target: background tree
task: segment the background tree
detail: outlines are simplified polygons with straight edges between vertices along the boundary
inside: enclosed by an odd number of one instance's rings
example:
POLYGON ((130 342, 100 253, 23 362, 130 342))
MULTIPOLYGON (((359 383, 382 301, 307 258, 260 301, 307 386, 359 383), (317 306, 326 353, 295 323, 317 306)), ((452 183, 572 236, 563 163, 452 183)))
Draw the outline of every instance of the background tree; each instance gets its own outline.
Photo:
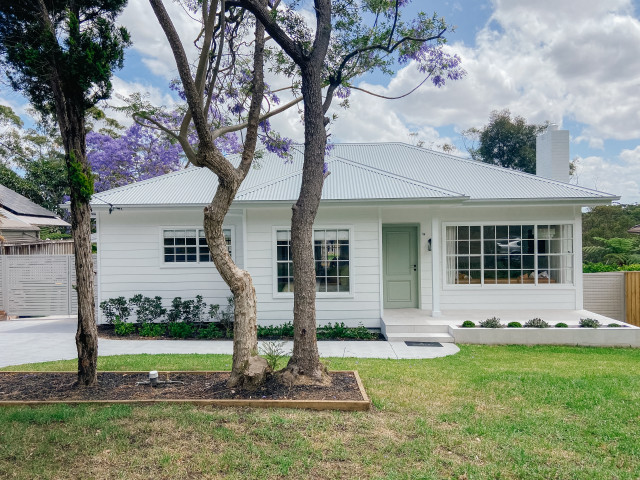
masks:
POLYGON ((188 106, 180 116, 164 112, 138 101, 132 104, 137 122, 156 127, 169 135, 181 146, 188 161, 196 167, 207 168, 218 177, 218 185, 214 198, 204 210, 204 230, 214 264, 233 294, 235 303, 234 322, 234 346, 230 386, 252 388, 263 382, 269 369, 267 362, 257 355, 257 314, 255 290, 249 273, 235 265, 228 251, 222 228, 224 219, 239 188, 249 172, 256 153, 257 144, 260 137, 269 150, 285 153, 290 143, 270 130, 268 119, 298 103, 298 98, 275 108, 279 100, 274 91, 270 91, 264 82, 265 40, 264 27, 242 8, 230 6, 222 0, 203 1, 184 5, 198 15, 202 27, 196 43, 199 49, 199 55, 192 69, 181 41, 161 0, 150 0, 150 4, 167 38, 176 62, 180 80, 178 91, 188 106), (236 150, 240 153, 237 163, 233 164, 224 155, 236 150), (236 132, 244 131, 243 142, 236 142, 236 132))
POLYGON ((60 129, 70 190, 72 234, 74 240, 78 303, 78 327, 76 335, 76 344, 78 352, 78 385, 94 385, 97 381, 97 332, 95 318, 93 267, 90 236, 91 230, 89 201, 93 190, 93 177, 86 155, 86 127, 85 118, 88 110, 98 102, 109 97, 111 90, 110 78, 113 69, 122 67, 124 49, 129 43, 129 35, 124 28, 115 26, 115 19, 125 6, 127 0, 0 0, 0 62, 13 88, 27 96, 36 110, 43 115, 53 117, 60 129))
MULTIPOLYGON (((316 335, 316 284, 313 242, 313 225, 318 209, 324 181, 328 172, 324 161, 327 142, 326 126, 331 122, 327 115, 335 95, 345 98, 354 86, 348 81, 364 73, 375 70, 390 74, 395 62, 406 63, 412 60, 416 62, 420 71, 437 86, 442 86, 447 79, 455 80, 465 73, 459 68, 459 58, 447 55, 442 48, 448 27, 443 19, 421 13, 406 23, 402 17, 402 8, 408 4, 408 0, 365 0, 359 3, 348 0, 314 0, 315 25, 307 25, 299 2, 283 3, 279 1, 238 0, 226 2, 230 5, 240 5, 254 13, 283 51, 295 64, 301 80, 300 90, 304 100, 304 161, 300 195, 293 207, 291 227, 291 247, 295 276, 294 303, 294 349, 287 368, 288 380, 306 382, 305 378, 322 382, 324 369, 319 359, 316 335)), ((289 64, 279 70, 291 69, 289 64)))
POLYGON ((501 111, 491 111, 488 124, 479 128, 472 128, 463 132, 463 138, 470 141, 470 145, 466 147, 473 159, 494 165, 534 174, 536 173, 536 136, 544 131, 549 124, 530 124, 521 116, 512 116, 510 110, 506 109, 501 111))

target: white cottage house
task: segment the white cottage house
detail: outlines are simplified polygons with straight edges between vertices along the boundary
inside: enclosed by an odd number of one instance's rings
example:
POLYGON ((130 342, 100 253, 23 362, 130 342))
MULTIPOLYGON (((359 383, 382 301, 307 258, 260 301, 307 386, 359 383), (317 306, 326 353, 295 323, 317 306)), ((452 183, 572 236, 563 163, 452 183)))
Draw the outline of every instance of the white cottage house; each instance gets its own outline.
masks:
MULTIPOLYGON (((337 144, 326 157, 330 173, 326 179, 314 233, 317 282, 317 316, 319 323, 341 321, 352 326, 360 324, 391 334, 390 324, 410 338, 416 323, 445 317, 452 312, 523 310, 578 311, 582 309, 581 210, 584 206, 609 204, 620 197, 569 184, 569 132, 550 128, 538 140, 538 176, 527 174, 400 143, 337 144)), ((210 260, 203 232, 203 207, 212 200, 218 179, 207 169, 190 168, 98 194, 92 200, 98 231, 98 300, 141 293, 148 296, 161 295, 168 304, 175 295, 190 299, 199 294, 209 303, 224 303, 229 291, 210 260)), ((301 181, 302 147, 296 147, 291 161, 284 161, 271 154, 260 159, 243 184, 227 217, 225 233, 234 261, 252 274, 257 294, 259 323, 269 324, 292 320, 294 282, 289 251, 291 207, 298 195, 301 181)))

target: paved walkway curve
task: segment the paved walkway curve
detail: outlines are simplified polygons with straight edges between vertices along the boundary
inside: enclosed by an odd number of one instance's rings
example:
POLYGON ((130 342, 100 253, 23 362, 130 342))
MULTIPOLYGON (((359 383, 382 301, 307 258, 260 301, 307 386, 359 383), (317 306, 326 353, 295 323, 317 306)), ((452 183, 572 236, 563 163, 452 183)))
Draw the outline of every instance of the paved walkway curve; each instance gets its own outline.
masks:
MULTIPOLYGON (((72 317, 52 317, 43 319, 21 319, 0 322, 0 367, 30 363, 70 359, 78 358, 75 343, 76 319, 72 317)), ((408 346, 403 342, 371 341, 320 341, 318 344, 321 357, 342 357, 404 359, 421 359, 441 357, 457 353, 459 349, 455 344, 445 343, 440 347, 408 346)), ((99 339, 99 356, 129 354, 166 354, 170 353, 183 354, 193 353, 210 354, 232 354, 233 341, 165 340, 121 340, 99 339)), ((292 342, 287 342, 285 349, 292 350, 292 342)))

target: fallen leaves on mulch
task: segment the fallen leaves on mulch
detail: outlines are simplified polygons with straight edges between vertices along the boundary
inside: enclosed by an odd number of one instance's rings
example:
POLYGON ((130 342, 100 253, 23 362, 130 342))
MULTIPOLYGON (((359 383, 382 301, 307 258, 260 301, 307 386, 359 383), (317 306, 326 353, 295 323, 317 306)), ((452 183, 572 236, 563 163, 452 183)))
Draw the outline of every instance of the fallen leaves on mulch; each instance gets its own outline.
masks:
POLYGON ((135 385, 148 380, 148 373, 143 373, 98 372, 98 385, 94 387, 78 388, 75 384, 77 374, 69 372, 0 372, 0 401, 73 401, 96 400, 170 400, 244 399, 287 400, 363 400, 354 374, 350 372, 330 372, 331 381, 329 385, 286 386, 272 378, 262 387, 255 391, 249 391, 227 388, 226 383, 229 377, 229 372, 186 372, 160 373, 159 380, 164 381, 169 380, 184 383, 168 383, 153 387, 149 385, 135 385))

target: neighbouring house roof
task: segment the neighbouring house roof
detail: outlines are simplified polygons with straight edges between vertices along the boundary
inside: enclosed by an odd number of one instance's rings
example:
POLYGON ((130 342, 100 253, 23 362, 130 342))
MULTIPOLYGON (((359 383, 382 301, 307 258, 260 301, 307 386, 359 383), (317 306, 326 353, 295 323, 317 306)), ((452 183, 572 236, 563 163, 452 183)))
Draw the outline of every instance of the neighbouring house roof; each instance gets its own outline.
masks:
MULTIPOLYGON (((11 214, 11 219, 15 221, 20 221, 31 226, 62 226, 69 227, 70 224, 61 219, 54 213, 36 204, 27 198, 0 184, 0 208, 11 214)), ((3 227, 7 228, 4 221, 0 221, 3 227)), ((32 229, 38 230, 37 227, 32 229)))
POLYGON ((640 225, 635 225, 635 226, 629 229, 628 232, 629 233, 640 234, 640 225))
MULTIPOLYGON (((400 143, 376 143, 372 144, 335 144, 326 158, 330 174, 325 180, 322 201, 367 201, 378 200, 471 202, 476 201, 566 201, 582 204, 608 203, 619 198, 614 195, 446 154, 400 143)), ((191 167, 180 171, 99 193, 93 196, 92 207, 129 206, 207 205, 213 197, 218 183, 216 176, 207 169, 191 167)), ((283 160, 273 154, 267 154, 256 161, 236 196, 236 203, 292 201, 298 197, 301 182, 303 158, 302 146, 294 146, 291 160, 283 160)), ((237 162, 235 155, 231 160, 237 162)))
POLYGON ((0 230, 27 231, 37 231, 41 230, 36 226, 32 225, 26 222, 21 219, 16 215, 9 211, 1 207, 0 208, 0 230))

